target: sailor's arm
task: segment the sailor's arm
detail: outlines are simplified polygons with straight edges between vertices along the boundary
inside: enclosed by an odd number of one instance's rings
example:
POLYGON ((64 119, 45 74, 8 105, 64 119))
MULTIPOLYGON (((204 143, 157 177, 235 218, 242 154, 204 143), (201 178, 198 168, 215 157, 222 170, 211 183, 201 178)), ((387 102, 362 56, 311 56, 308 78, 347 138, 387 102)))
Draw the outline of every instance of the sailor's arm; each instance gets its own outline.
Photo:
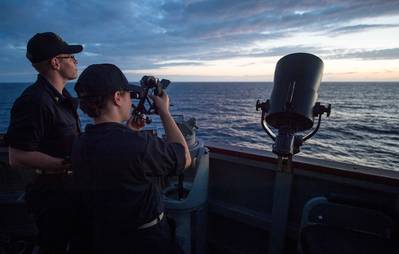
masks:
POLYGON ((26 151, 18 149, 12 147, 8 147, 9 155, 9 163, 11 167, 16 168, 27 168, 40 169, 46 171, 62 171, 67 170, 71 167, 69 163, 65 163, 65 159, 53 157, 44 153, 36 151, 26 151))
POLYGON ((150 97, 154 100, 159 115, 163 124, 168 143, 178 143, 183 145, 185 153, 185 169, 191 165, 191 158, 187 143, 185 139, 170 113, 169 108, 169 97, 164 90, 162 96, 154 96, 150 97))
POLYGON ((66 169, 69 165, 65 164, 63 158, 54 157, 38 151, 39 146, 45 135, 45 131, 51 122, 53 115, 46 100, 31 100, 27 97, 17 101, 14 105, 11 111, 11 118, 10 125, 7 132, 6 139, 6 143, 8 144, 9 158, 9 163, 12 168, 27 168, 38 169, 46 171, 61 171, 66 169))

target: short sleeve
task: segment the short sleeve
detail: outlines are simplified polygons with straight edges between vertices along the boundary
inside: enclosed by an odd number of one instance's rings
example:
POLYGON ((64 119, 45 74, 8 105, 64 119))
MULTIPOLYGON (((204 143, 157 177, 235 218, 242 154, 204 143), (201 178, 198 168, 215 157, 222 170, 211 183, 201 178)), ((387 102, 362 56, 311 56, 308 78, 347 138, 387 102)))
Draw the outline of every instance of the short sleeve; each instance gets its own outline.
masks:
POLYGON ((49 121, 49 117, 50 115, 44 105, 40 105, 39 103, 23 103, 23 101, 17 101, 14 105, 11 111, 11 115, 10 124, 6 136, 6 141, 8 145, 14 148, 27 151, 34 151, 38 150, 40 143, 43 138, 45 131, 46 122, 49 121))
POLYGON ((147 175, 154 176, 177 175, 182 173, 184 169, 185 165, 185 153, 183 145, 176 143, 168 143, 157 137, 148 136, 145 153, 144 157, 141 163, 144 170, 147 175))

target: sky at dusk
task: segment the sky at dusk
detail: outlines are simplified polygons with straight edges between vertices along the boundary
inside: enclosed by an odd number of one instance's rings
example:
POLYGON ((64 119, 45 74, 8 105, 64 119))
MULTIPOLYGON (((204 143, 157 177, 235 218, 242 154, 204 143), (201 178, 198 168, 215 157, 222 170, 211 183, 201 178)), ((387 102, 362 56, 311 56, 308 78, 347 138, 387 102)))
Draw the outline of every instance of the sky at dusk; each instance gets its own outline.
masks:
POLYGON ((272 81, 276 62, 285 55, 297 52, 305 52, 317 55, 325 62, 323 81, 399 81, 399 0, 348 0, 344 1, 330 0, 267 1, 245 0, 148 0, 134 1, 54 0, 0 0, 0 82, 12 82, 33 81, 36 73, 25 56, 27 42, 36 32, 54 31, 70 44, 82 44, 85 50, 77 55, 79 72, 89 65, 95 63, 114 63, 122 69, 130 81, 138 81, 141 76, 150 74, 176 81, 272 81))

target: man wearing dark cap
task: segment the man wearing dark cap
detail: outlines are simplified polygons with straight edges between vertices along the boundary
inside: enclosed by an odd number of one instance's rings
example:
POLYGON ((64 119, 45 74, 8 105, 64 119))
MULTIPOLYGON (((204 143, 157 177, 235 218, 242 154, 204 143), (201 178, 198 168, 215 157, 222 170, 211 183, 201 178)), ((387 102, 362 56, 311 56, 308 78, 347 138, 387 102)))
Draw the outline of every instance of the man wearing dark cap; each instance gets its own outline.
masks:
POLYGON ((83 248, 79 253, 174 253, 178 249, 164 215, 164 209, 161 199, 160 191, 150 179, 155 176, 177 175, 191 164, 191 157, 185 140, 169 111, 169 98, 164 91, 161 96, 152 97, 165 130, 167 141, 138 131, 144 126, 144 120, 133 120, 131 116, 131 93, 134 89, 119 68, 111 64, 97 64, 90 66, 82 72, 76 84, 75 89, 79 96, 81 109, 94 120, 94 124, 87 125, 85 131, 77 140, 74 145, 71 159, 75 183, 80 198, 79 203, 80 227, 77 233, 82 235, 78 237, 83 248))
POLYGON ((9 148, 9 162, 12 167, 29 168, 35 170, 35 181, 27 187, 26 200, 34 215, 39 231, 39 245, 42 253, 66 253, 68 243, 70 206, 65 186, 70 172, 70 163, 68 159, 70 155, 73 141, 80 132, 79 120, 77 112, 78 101, 72 97, 65 88, 66 82, 77 78, 77 61, 73 54, 81 52, 83 48, 79 45, 69 45, 54 33, 49 32, 35 34, 28 42, 26 55, 38 73, 36 82, 24 90, 20 97, 16 99, 12 108, 10 123, 6 137, 9 148))

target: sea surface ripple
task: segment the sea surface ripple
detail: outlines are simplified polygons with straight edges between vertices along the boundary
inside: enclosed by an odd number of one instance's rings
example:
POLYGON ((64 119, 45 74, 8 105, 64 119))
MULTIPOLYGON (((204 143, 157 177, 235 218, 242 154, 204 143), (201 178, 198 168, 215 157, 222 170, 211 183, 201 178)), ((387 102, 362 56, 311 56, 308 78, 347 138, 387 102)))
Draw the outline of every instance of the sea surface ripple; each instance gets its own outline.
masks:
MULTIPOLYGON (((323 104, 330 103, 333 107, 329 118, 323 116, 320 130, 302 146, 300 154, 303 156, 350 163, 392 170, 399 170, 399 83, 333 83, 323 82, 320 88, 318 100, 323 104)), ((173 114, 184 114, 186 119, 192 117, 196 118, 199 129, 197 135, 206 142, 260 149, 270 151, 273 143, 263 130, 260 123, 261 112, 256 111, 255 106, 257 99, 264 101, 269 98, 273 87, 273 83, 236 83, 172 83, 168 89, 172 105, 171 110, 173 114)), ((15 99, 28 84, 4 83, 0 87, 0 133, 5 133, 9 122, 9 112, 15 99)), ((91 121, 80 111, 83 126, 91 121)), ((154 116, 154 127, 160 127, 159 120, 154 116)), ((73 93, 73 84, 68 84, 67 89, 73 93)))

